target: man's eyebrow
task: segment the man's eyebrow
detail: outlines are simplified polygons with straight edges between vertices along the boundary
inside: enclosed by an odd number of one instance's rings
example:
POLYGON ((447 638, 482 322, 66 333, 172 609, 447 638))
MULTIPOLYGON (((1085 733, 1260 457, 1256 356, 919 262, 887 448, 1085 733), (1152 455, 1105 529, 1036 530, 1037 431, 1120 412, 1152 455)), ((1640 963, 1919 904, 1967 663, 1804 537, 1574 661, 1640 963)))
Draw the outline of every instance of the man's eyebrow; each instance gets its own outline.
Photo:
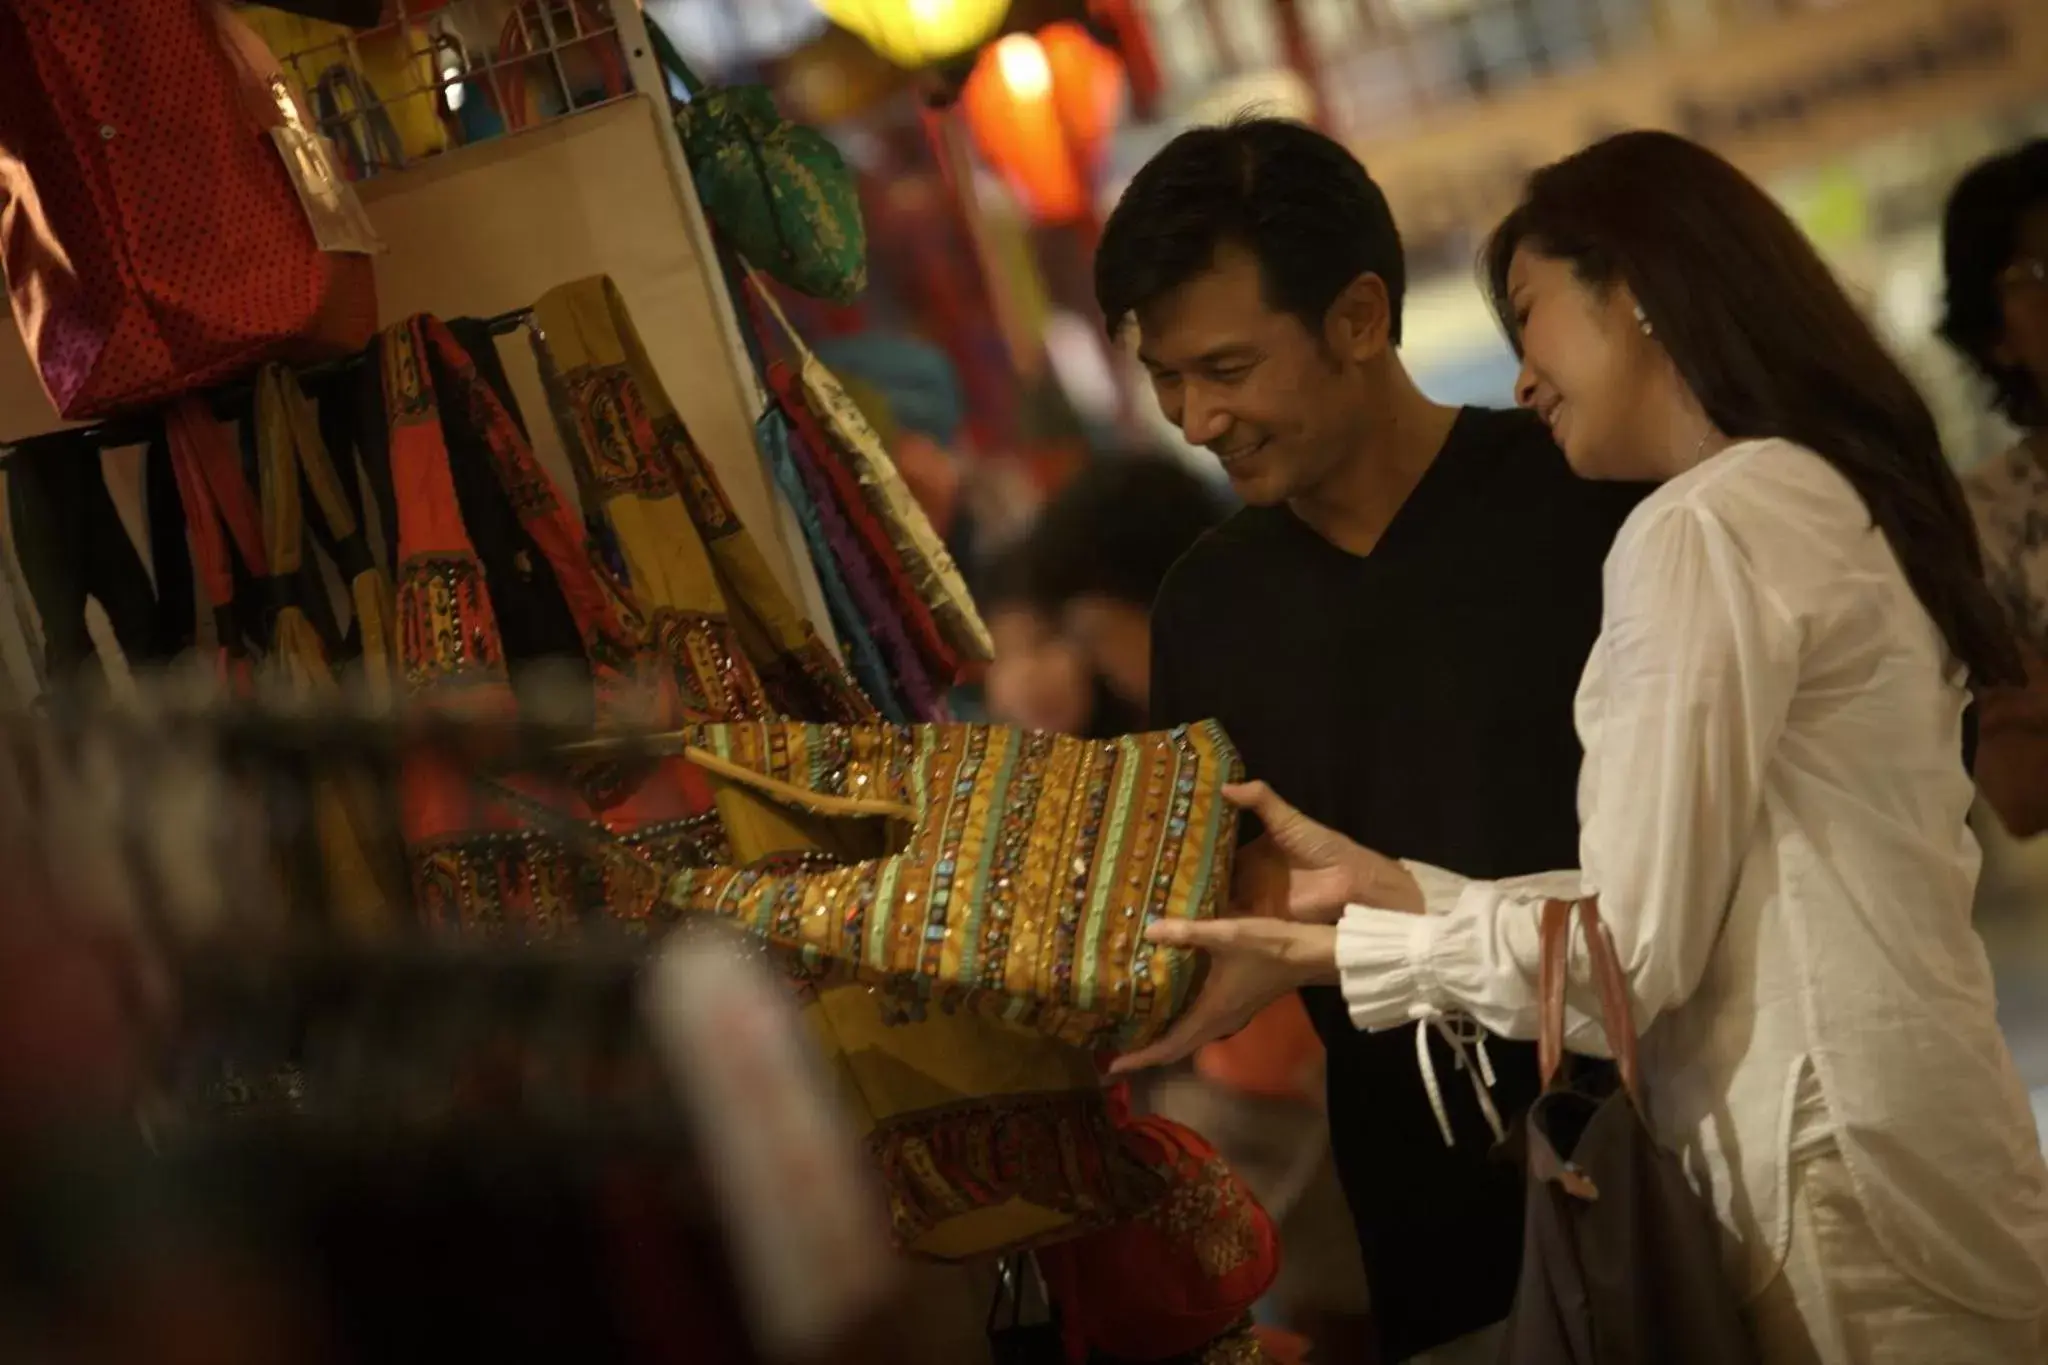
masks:
MULTIPOLYGON (((1194 366, 1210 366, 1249 359, 1257 354, 1257 348, 1249 343, 1225 343, 1192 358, 1187 364, 1194 366)), ((1139 361, 1149 368, 1168 368, 1140 347, 1137 353, 1139 361)))

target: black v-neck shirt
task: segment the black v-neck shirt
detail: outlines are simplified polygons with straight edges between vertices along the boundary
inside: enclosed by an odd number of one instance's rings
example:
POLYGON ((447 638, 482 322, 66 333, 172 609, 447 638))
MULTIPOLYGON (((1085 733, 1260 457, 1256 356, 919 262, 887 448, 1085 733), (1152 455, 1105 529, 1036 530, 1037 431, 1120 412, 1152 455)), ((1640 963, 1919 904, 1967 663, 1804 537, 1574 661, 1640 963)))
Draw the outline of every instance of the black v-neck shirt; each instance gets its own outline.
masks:
MULTIPOLYGON (((1599 626, 1602 563, 1622 521, 1646 489, 1577 480, 1539 422, 1525 413, 1462 409, 1440 451, 1369 556, 1336 548, 1285 508, 1246 508, 1199 543, 1171 572, 1154 607, 1152 722, 1162 726, 1215 717, 1243 752, 1248 771, 1311 816, 1380 851, 1488 879, 1577 866, 1575 688, 1599 626)), ((1436 1038, 1437 1077, 1459 1141, 1446 1149, 1421 1080, 1412 1028, 1367 1035, 1355 1030, 1334 987, 1303 993, 1328 1052, 1329 1114, 1336 1162, 1363 1248, 1385 1357, 1395 1362, 1500 1320, 1509 1307, 1521 1254, 1521 1174, 1499 1158, 1470 1084, 1436 1038)), ((1498 1109, 1511 1123, 1538 1090, 1533 1045, 1489 1040, 1498 1109)))

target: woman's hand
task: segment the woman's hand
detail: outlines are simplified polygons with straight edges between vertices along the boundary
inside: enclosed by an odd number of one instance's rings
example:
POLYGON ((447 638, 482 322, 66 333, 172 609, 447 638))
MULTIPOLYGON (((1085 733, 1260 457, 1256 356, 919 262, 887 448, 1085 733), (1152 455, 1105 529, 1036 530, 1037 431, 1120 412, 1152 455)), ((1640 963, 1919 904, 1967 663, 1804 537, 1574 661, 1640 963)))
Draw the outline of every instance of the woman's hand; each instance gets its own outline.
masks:
POLYGON ((1259 1011, 1301 986, 1336 981, 1335 927, 1264 917, 1236 917, 1199 921, 1170 920, 1153 924, 1145 934, 1150 943, 1206 950, 1210 955, 1209 972, 1195 1001, 1164 1035, 1148 1046, 1120 1057, 1109 1067, 1112 1076, 1180 1061, 1205 1045, 1239 1032, 1259 1011))
POLYGON ((1306 817, 1261 782, 1225 786, 1224 795, 1234 805, 1259 817, 1267 834, 1244 849, 1233 895, 1233 914, 1274 914, 1309 923, 1334 924, 1348 904, 1365 904, 1372 908, 1422 913, 1423 897, 1412 875, 1400 864, 1306 817), (1277 891, 1277 863, 1284 863, 1288 879, 1284 896, 1277 891))

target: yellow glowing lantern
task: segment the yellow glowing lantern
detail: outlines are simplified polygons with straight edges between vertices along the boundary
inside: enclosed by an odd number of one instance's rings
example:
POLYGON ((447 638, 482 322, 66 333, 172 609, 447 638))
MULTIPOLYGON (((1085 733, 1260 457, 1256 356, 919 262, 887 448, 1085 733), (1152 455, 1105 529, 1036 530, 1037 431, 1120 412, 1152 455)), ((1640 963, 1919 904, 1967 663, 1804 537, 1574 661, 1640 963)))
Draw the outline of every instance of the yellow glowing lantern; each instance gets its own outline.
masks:
POLYGON ((813 0, 819 10, 835 23, 855 34, 880 54, 901 67, 915 68, 951 59, 980 46, 1000 27, 1011 0, 813 0))

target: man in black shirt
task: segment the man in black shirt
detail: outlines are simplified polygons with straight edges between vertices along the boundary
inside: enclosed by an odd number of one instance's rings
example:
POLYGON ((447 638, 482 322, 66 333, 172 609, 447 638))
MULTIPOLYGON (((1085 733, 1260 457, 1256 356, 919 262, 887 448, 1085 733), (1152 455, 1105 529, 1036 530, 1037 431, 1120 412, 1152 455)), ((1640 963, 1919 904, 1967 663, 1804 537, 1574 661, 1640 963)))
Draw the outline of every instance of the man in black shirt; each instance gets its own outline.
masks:
MULTIPOLYGON (((1398 358, 1404 278, 1402 247, 1380 190, 1339 144, 1297 124, 1254 119, 1183 133, 1139 171, 1106 225, 1095 264, 1098 299, 1114 333, 1131 323, 1164 414, 1219 459, 1246 508, 1195 547, 1171 573, 1154 605, 1152 723, 1219 718, 1258 777, 1308 815, 1373 849, 1490 878, 1577 866, 1575 686, 1599 625, 1601 563, 1638 490, 1577 481, 1537 420, 1525 414, 1441 407, 1420 393, 1398 358)), ((1384 1359, 1492 1360, 1488 1331, 1509 1309, 1522 1244, 1520 1175, 1493 1154, 1495 1134, 1456 1054, 1437 1030, 1423 1032, 1438 1076, 1442 1118, 1426 1090, 1415 1032, 1358 1033, 1334 987, 1303 992, 1328 1052, 1328 1106, 1335 1155, 1366 1262, 1384 1359)), ((1533 1045, 1487 1040, 1493 1105, 1510 1124, 1538 1089, 1533 1045)), ((1185 1034, 1132 1061, 1161 1062, 1194 1040, 1185 1034)))

